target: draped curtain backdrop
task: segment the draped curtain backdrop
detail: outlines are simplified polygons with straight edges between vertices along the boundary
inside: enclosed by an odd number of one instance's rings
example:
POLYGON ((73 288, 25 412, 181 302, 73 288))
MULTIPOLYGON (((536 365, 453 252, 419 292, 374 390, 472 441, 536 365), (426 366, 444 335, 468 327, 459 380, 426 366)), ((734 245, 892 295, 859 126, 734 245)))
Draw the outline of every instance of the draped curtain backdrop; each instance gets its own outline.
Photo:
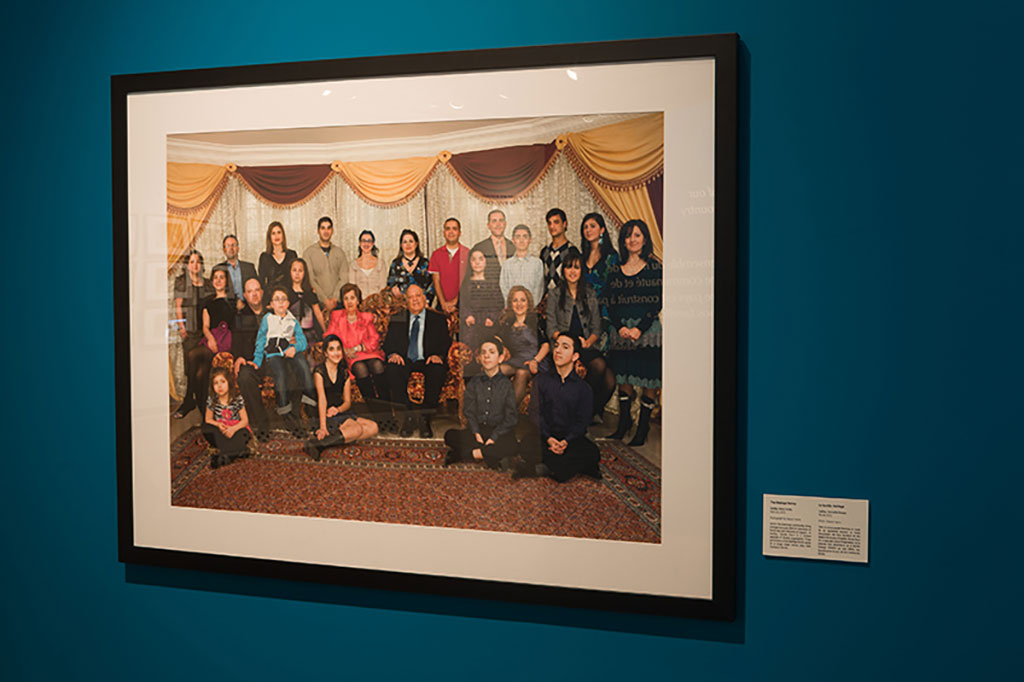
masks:
POLYGON ((192 163, 167 163, 167 243, 168 267, 172 268, 187 252, 206 223, 211 213, 219 201, 226 185, 229 166, 192 163))
MULTIPOLYGON (((358 255, 357 234, 365 228, 374 232, 381 258, 388 262, 397 255, 400 231, 407 228, 417 231, 425 256, 443 243, 443 220, 456 216, 463 226, 462 242, 470 246, 487 237, 486 218, 497 207, 506 213, 509 235, 515 226, 523 223, 532 229, 531 253, 537 255, 548 239, 544 215, 549 208, 561 207, 569 218, 568 238, 578 245, 581 239, 579 224, 584 214, 601 211, 608 219, 609 237, 616 242, 620 225, 632 218, 641 218, 650 226, 655 256, 662 256, 663 152, 663 114, 652 114, 582 132, 566 134, 549 143, 498 148, 454 154, 442 150, 435 156, 359 162, 335 161, 329 164, 246 166, 168 162, 167 173, 168 315, 173 318, 172 281, 182 270, 182 256, 193 247, 205 256, 205 277, 222 256, 222 238, 231 233, 239 239, 241 259, 255 263, 265 248, 267 227, 275 220, 283 223, 288 245, 299 253, 317 240, 317 220, 328 215, 335 221, 334 243, 352 259, 358 255)), ((183 362, 176 335, 171 335, 172 396, 184 390, 183 362)))
POLYGON ((547 237, 543 215, 552 206, 562 207, 570 217, 570 239, 579 242, 577 222, 585 213, 598 210, 608 216, 613 234, 629 218, 642 218, 650 227, 655 255, 662 257, 663 114, 655 113, 577 133, 568 133, 547 144, 524 145, 454 154, 442 150, 436 156, 360 162, 335 161, 330 164, 256 166, 168 163, 167 233, 169 270, 175 267, 190 248, 200 248, 210 264, 219 261, 222 237, 228 233, 238 235, 243 259, 255 262, 265 245, 265 229, 273 219, 284 223, 289 246, 300 252, 316 239, 316 219, 325 214, 336 220, 337 242, 352 259, 357 255, 355 235, 362 229, 373 229, 383 257, 390 260, 397 251, 397 236, 403 228, 417 230, 425 254, 442 243, 440 226, 449 215, 461 219, 465 244, 485 238, 486 213, 496 205, 506 212, 510 229, 521 222, 530 226, 535 237, 530 251, 537 253, 547 237))

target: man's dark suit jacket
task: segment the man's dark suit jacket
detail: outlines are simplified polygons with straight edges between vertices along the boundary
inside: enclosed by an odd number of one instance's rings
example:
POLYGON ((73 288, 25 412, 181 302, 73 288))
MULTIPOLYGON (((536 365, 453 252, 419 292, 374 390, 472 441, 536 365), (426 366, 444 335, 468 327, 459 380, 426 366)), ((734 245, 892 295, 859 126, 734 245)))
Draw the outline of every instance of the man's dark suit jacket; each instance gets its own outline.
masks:
MULTIPOLYGON (((240 269, 243 289, 246 282, 250 279, 259 279, 255 265, 253 263, 240 260, 238 262, 240 269)), ((236 298, 243 298, 244 291, 234 292, 236 298)), ((228 263, 225 261, 218 264, 218 268, 220 266, 229 267, 228 263)))
MULTIPOLYGON (((493 242, 491 238, 487 237, 473 246, 473 249, 481 250, 487 258, 497 258, 497 256, 493 242)), ((506 259, 515 255, 516 251, 515 245, 509 238, 505 237, 506 253, 506 259)))
MULTIPOLYGON (((501 269, 503 262, 498 259, 493 242, 489 236, 487 238, 473 246, 473 250, 479 250, 484 254, 487 261, 487 278, 495 282, 499 282, 501 269)), ((514 243, 505 236, 506 256, 506 260, 515 255, 516 251, 514 243)))
MULTIPOLYGON (((434 354, 441 358, 443 363, 447 363, 447 356, 451 343, 446 316, 430 309, 426 309, 423 338, 423 360, 434 354)), ((401 311, 392 317, 389 324, 383 347, 386 357, 395 354, 407 359, 409 343, 409 311, 401 311)))

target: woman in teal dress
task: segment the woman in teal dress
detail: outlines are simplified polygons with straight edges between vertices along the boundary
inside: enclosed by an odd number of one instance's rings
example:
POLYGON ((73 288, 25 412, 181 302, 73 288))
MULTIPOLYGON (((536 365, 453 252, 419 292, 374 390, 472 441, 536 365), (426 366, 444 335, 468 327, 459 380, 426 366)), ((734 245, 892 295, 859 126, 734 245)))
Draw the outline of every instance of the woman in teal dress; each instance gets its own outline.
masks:
POLYGON ((610 327, 609 334, 609 362, 614 370, 619 388, 619 428, 609 437, 617 439, 623 438, 632 426, 630 407, 637 388, 642 391, 640 416, 636 432, 629 445, 643 445, 648 434, 651 414, 656 404, 657 390, 661 387, 662 369, 662 329, 660 319, 662 295, 662 265, 653 255, 649 227, 641 220, 631 220, 624 224, 619 237, 619 245, 622 265, 610 275, 605 292, 610 327))

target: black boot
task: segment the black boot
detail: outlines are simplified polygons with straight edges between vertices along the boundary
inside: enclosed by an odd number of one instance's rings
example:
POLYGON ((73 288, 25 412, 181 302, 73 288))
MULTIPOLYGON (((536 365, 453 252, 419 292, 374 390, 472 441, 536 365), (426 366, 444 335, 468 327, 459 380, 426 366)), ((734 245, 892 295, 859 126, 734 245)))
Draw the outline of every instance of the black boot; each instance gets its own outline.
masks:
POLYGON ((619 412, 618 419, 618 426, 615 432, 609 435, 608 438, 618 440, 622 439, 628 432, 632 425, 631 408, 632 400, 632 396, 621 393, 618 394, 618 408, 619 412))
POLYGON ((307 440, 304 449, 310 456, 313 461, 320 461, 323 451, 329 448, 345 444, 344 436, 340 433, 333 433, 319 440, 314 437, 307 440))
POLYGON ((631 446, 640 446, 645 443, 649 430, 652 411, 655 405, 654 401, 649 398, 645 397, 641 399, 641 410, 637 429, 633 439, 627 444, 631 446))

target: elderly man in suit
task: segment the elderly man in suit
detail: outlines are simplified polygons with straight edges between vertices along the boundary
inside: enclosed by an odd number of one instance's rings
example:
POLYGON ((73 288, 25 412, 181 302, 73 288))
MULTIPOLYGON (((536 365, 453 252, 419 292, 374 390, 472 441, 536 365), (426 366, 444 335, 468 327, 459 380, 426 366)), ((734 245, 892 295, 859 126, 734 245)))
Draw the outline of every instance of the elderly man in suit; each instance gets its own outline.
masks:
POLYGON ((406 290, 408 310, 397 313, 390 321, 383 348, 387 359, 386 373, 392 400, 404 418, 400 432, 401 436, 410 436, 418 426, 422 438, 433 438, 430 417, 437 407, 447 370, 447 356, 451 343, 445 316, 426 307, 426 297, 422 288, 414 284, 406 290), (422 372, 424 376, 424 399, 421 413, 418 417, 412 413, 407 389, 410 372, 422 372))

